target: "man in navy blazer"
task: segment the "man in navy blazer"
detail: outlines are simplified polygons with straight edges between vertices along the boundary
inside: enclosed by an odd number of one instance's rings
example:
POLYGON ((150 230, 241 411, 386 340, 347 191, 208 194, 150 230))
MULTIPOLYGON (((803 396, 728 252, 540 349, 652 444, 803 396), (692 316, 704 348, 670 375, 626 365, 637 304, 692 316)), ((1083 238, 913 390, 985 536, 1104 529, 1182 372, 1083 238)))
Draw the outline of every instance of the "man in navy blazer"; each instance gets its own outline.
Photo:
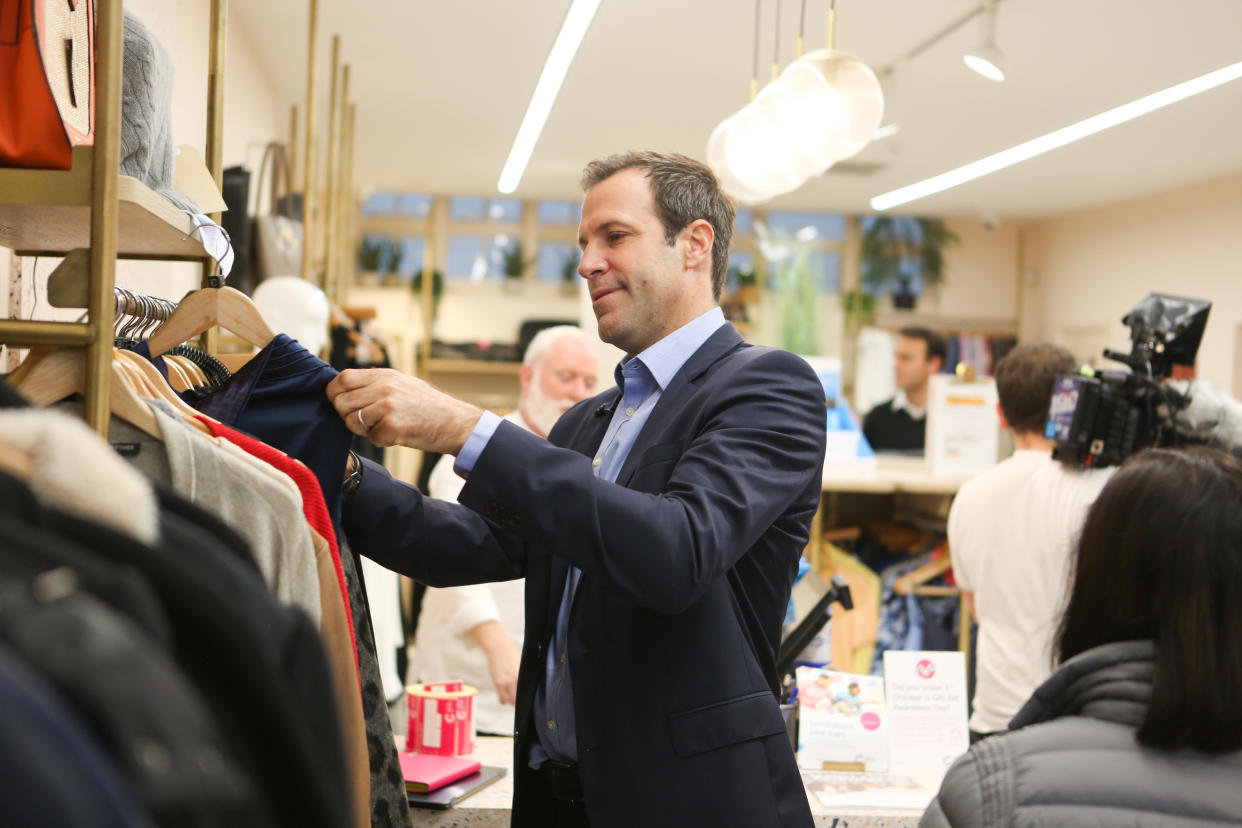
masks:
POLYGON ((516 696, 514 826, 810 826, 809 806, 779 710, 775 656, 790 590, 820 493, 826 427, 822 386, 806 363, 790 353, 746 344, 718 309, 735 212, 708 168, 684 156, 633 152, 593 162, 585 172, 579 273, 588 283, 601 337, 626 351, 614 388, 567 411, 544 441, 410 377, 383 369, 344 371, 327 393, 350 429, 381 445, 399 444, 456 455, 456 470, 468 479, 456 505, 427 499, 369 463, 344 514, 345 533, 357 551, 429 585, 446 586, 525 576, 527 625, 516 696))

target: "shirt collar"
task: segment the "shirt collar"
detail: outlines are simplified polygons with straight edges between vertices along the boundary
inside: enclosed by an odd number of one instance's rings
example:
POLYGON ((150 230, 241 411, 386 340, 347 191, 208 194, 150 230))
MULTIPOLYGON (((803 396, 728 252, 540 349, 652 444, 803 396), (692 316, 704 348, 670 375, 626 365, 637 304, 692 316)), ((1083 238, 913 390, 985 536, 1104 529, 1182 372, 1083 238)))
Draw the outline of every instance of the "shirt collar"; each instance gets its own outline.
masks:
POLYGON ((662 391, 667 388, 668 384, 685 363, 726 321, 722 309, 717 306, 684 325, 649 347, 631 359, 624 359, 617 365, 614 373, 617 385, 624 388, 624 369, 633 360, 646 368, 662 391))
POLYGON ((892 410, 895 412, 900 410, 904 410, 910 415, 912 419, 923 419, 926 415, 926 406, 916 406, 910 402, 904 390, 899 388, 895 392, 892 403, 892 410))

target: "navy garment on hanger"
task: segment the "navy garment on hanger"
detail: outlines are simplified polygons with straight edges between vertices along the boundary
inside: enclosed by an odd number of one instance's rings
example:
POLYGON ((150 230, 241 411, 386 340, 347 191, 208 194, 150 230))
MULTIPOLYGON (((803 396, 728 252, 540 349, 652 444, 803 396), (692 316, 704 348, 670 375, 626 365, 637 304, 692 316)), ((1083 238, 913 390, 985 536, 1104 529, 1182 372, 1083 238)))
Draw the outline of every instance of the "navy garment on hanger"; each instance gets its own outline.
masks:
POLYGON ((339 541, 341 536, 340 519, 341 492, 351 435, 325 395, 326 385, 339 373, 286 334, 279 334, 233 375, 226 384, 200 395, 184 395, 187 401, 204 414, 248 434, 302 462, 314 473, 320 485, 339 541))
POLYGON ((86 723, 62 700, 54 689, 4 648, 0 646, 0 709, 4 710, 5 724, 0 730, 0 811, 8 828, 41 828, 50 824, 62 828, 149 828, 152 824, 140 806, 135 793, 91 735, 86 723))

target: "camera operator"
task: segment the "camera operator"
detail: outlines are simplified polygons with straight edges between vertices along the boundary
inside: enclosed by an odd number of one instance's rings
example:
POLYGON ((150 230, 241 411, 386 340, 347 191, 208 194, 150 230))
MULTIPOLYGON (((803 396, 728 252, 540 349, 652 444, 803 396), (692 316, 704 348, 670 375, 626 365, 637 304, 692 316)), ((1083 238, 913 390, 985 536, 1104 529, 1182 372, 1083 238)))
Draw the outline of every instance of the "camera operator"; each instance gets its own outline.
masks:
POLYGON ((1028 344, 1017 347, 997 364, 995 372, 1002 422, 1013 434, 1015 455, 963 485, 949 515, 948 534, 956 580, 965 591, 979 626, 975 692, 970 727, 973 740, 1007 729, 1009 720, 1051 672, 1053 638, 1057 613, 1064 602, 1069 558, 1087 511, 1106 481, 1112 469, 1083 471, 1052 460, 1053 441, 1044 436, 1053 384, 1058 376, 1074 371, 1075 361, 1066 349, 1050 344, 1028 344))

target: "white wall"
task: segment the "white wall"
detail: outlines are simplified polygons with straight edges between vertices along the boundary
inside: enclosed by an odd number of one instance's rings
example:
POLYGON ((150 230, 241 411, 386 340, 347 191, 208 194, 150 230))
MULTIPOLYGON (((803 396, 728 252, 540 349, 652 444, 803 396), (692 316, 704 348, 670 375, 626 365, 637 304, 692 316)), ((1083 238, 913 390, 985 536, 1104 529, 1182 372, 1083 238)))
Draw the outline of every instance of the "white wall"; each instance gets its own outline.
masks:
MULTIPOLYGON (((1214 304, 1198 359, 1199 376, 1219 387, 1242 394, 1242 388, 1233 388, 1236 366, 1235 341, 1242 319, 1242 173, 1104 207, 1067 214, 1039 222, 1037 247, 1041 337, 1068 344, 1105 345, 1128 351, 1129 338, 1120 318, 1150 291, 1211 300, 1214 304)), ((1075 353, 1082 359, 1092 353, 1075 353)))

